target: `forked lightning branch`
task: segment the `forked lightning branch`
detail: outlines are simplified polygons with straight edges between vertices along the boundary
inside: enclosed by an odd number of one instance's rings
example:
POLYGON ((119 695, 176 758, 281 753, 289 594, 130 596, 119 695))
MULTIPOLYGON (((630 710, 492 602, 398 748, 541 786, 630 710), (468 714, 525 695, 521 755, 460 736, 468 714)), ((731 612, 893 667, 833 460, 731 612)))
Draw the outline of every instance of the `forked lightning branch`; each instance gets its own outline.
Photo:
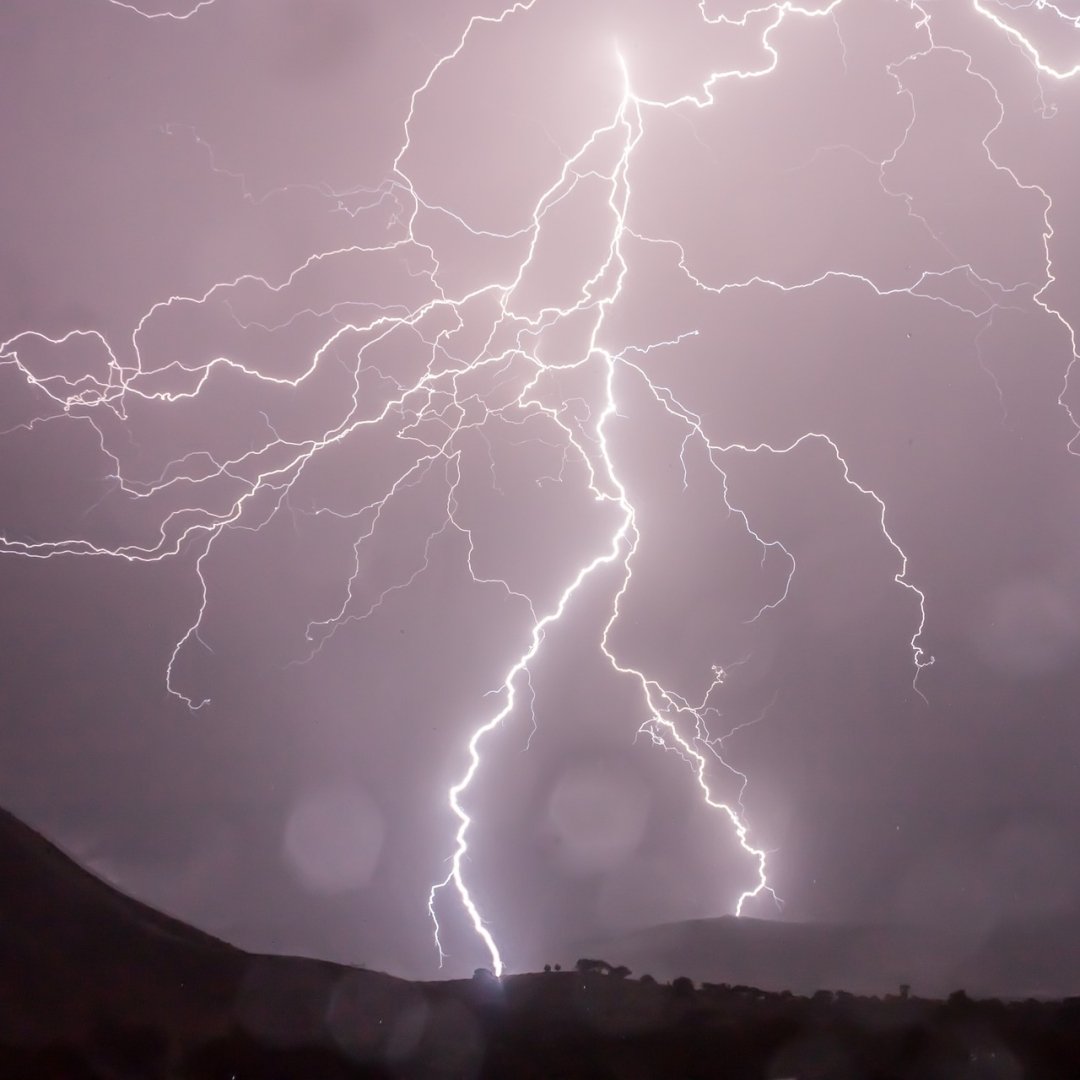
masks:
MULTIPOLYGON (((355 523, 353 572, 341 583, 340 604, 307 626, 311 661, 340 626, 374 616, 390 597, 413 586, 429 567, 434 544, 447 532, 465 538, 467 570, 478 588, 499 590, 514 603, 527 630, 525 649, 514 657, 489 656, 497 695, 490 711, 463 718, 462 772, 446 794, 454 834, 445 874, 438 877, 426 899, 441 960, 440 913, 456 897, 499 975, 506 965, 481 884, 469 879, 470 828, 480 811, 471 797, 492 731, 532 711, 532 668, 555 624, 575 618, 584 585, 596 579, 606 588, 608 609, 596 647, 616 674, 637 689, 640 715, 627 732, 681 758, 702 799, 733 834, 747 865, 746 881, 729 899, 736 914, 753 898, 771 895, 766 839, 753 835, 742 799, 752 778, 727 759, 726 734, 712 734, 724 669, 713 667, 704 694, 695 697, 620 657, 616 631, 634 576, 643 525, 610 430, 629 387, 683 429, 681 483, 690 484, 685 454, 694 447, 717 476, 725 507, 758 546, 787 566, 781 591, 763 599, 757 618, 768 618, 785 599, 797 566, 792 553, 729 500, 724 463, 734 455, 787 455, 813 442, 827 449, 839 479, 869 503, 893 555, 897 602, 910 611, 912 687, 932 660, 922 645, 928 598, 908 576, 908 560, 886 504, 829 432, 811 431, 784 445, 734 443, 706 427, 701 411, 647 371, 649 354, 679 349, 699 332, 693 325, 669 340, 642 340, 616 353, 604 346, 603 328, 619 304, 634 259, 659 246, 669 250, 678 273, 707 295, 752 288, 785 293, 812 290, 839 278, 874 296, 904 294, 922 304, 948 306, 979 325, 1016 285, 990 281, 962 262, 945 271, 915 268, 902 288, 838 268, 807 280, 709 280, 675 238, 646 234, 635 226, 634 166, 646 143, 649 116, 663 110, 715 109, 731 80, 766 79, 785 61, 778 42, 780 27, 836 17, 843 0, 817 5, 771 4, 733 16, 711 15, 707 0, 698 5, 702 24, 762 25, 759 66, 718 71, 684 96, 660 101, 635 92, 634 76, 612 40, 608 67, 619 94, 612 114, 565 158, 518 231, 502 236, 484 232, 453 209, 428 202, 423 177, 410 175, 405 163, 416 139, 416 111, 451 67, 474 62, 470 45, 481 26, 493 34, 531 16, 544 0, 521 0, 494 16, 475 16, 410 97, 400 148, 374 201, 393 200, 398 231, 385 245, 314 251, 283 280, 271 281, 253 274, 211 284, 201 295, 165 297, 146 312, 120 348, 92 326, 74 326, 53 337, 29 328, 0 345, 0 365, 14 369, 33 391, 39 409, 16 427, 29 433, 56 423, 89 425, 100 450, 103 473, 127 499, 164 506, 154 537, 104 547, 79 534, 32 540, 0 535, 0 554, 31 559, 106 559, 151 562, 194 556, 194 613, 161 666, 168 690, 193 710, 209 704, 203 693, 180 680, 178 660, 198 647, 210 591, 207 573, 224 535, 261 528, 288 508, 288 495, 321 457, 368 428, 407 441, 417 456, 376 498, 340 516, 355 523), (563 456, 563 478, 579 477, 613 524, 601 545, 580 563, 563 567, 557 600, 547 608, 484 566, 457 497, 471 460, 464 440, 503 422, 538 425, 563 456), (149 325, 166 312, 209 305, 243 287, 258 287, 271 299, 336 259, 393 252, 423 263, 431 297, 411 307, 378 307, 361 295, 354 299, 371 317, 344 321, 313 350, 299 374, 286 378, 229 356, 158 364, 142 347, 149 325), (122 430, 133 402, 172 404, 203 395, 225 369, 254 388, 266 384, 298 392, 322 370, 345 340, 363 342, 351 355, 353 391, 343 411, 327 416, 318 437, 290 441, 267 420, 264 442, 233 458, 208 448, 171 462, 154 481, 137 477, 122 430), (514 305, 552 215, 586 180, 603 188, 598 212, 606 241, 596 263, 580 274, 571 303, 526 313, 514 305), (380 532, 394 502, 429 477, 445 477, 440 525, 428 536, 419 565, 360 604, 364 547, 380 532), (507 276, 456 294, 446 282, 454 254, 422 240, 419 224, 434 211, 474 234, 524 242, 524 256, 507 276), (379 346, 404 329, 426 343, 431 355, 418 376, 375 369, 394 389, 374 406, 365 391, 379 346), (445 331, 427 337, 435 315, 461 328, 480 300, 497 306, 490 332, 469 352, 456 351, 445 331), (86 372, 58 374, 39 368, 39 356, 75 341, 94 346, 105 362, 86 372), (544 358, 534 343, 569 321, 588 329, 579 352, 544 358), (945 298, 930 286, 957 270, 967 274, 985 301, 968 304, 945 298), (552 375, 578 372, 594 390, 587 402, 551 401, 552 375), (477 386, 502 387, 511 365, 526 371, 514 394, 478 393, 477 386)), ((1073 328, 1043 298, 1053 280, 1052 201, 1044 189, 993 155, 993 137, 1006 116, 1000 94, 969 53, 936 41, 932 5, 895 0, 908 14, 921 47, 887 70, 911 114, 898 145, 878 165, 879 184, 888 198, 905 198, 889 186, 889 170, 916 122, 916 100, 904 77, 910 65, 938 50, 962 59, 967 77, 989 87, 999 108, 993 126, 979 135, 991 167, 1044 198, 1045 276, 1030 296, 1067 329, 1072 351, 1065 364, 1065 383, 1077 356, 1073 328)), ((1009 5, 973 0, 970 9, 1010 41, 1037 79, 1068 79, 1080 69, 1053 67, 1016 25, 1023 8, 1035 8, 1075 30, 1079 20, 1051 4, 1009 5)), ((203 16, 218 0, 169 11, 109 0, 132 16, 180 22, 203 16)), ((911 200, 906 211, 932 232, 911 200)), ((797 35, 784 34, 785 48, 797 47, 797 35)))

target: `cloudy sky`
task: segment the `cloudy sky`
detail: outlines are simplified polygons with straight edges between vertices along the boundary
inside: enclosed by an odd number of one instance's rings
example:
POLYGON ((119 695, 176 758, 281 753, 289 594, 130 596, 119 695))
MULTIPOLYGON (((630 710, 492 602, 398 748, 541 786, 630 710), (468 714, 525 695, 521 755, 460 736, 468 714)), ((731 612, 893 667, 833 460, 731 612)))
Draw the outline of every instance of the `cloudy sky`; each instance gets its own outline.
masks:
POLYGON ((464 887, 510 968, 540 964, 560 941, 667 920, 731 913, 765 864, 770 887, 743 901, 744 914, 783 919, 921 921, 984 927, 1080 909, 1076 848, 1080 618, 1080 473, 1067 377, 1079 307, 1080 80, 1062 79, 1080 59, 1079 5, 846 0, 799 9, 651 0, 452 0, 212 0, 202 5, 14 0, 0 14, 5 154, 0 309, 0 801, 124 890, 247 948, 313 954, 417 976, 437 973, 430 887, 449 974, 492 961, 458 893, 464 887), (465 819, 468 855, 452 860, 465 819))

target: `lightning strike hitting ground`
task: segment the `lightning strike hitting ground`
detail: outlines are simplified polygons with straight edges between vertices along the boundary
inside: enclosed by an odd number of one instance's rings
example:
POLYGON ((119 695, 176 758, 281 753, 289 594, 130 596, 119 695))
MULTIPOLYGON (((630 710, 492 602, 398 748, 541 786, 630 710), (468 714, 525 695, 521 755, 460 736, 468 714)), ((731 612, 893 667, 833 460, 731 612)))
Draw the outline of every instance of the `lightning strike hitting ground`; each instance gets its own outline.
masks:
MULTIPOLYGON (((689 486, 688 452, 698 449, 719 480, 724 506, 766 556, 787 560, 784 587, 761 605, 754 619, 773 611, 787 597, 797 563, 785 544, 756 530, 745 512, 729 500, 725 463, 746 455, 791 455, 814 442, 828 448, 841 481, 870 503, 895 558, 894 580, 912 606, 912 687, 932 660, 922 644, 928 609, 924 592, 907 577, 908 563, 881 495, 861 481, 832 435, 812 430, 783 445, 731 443, 706 431, 701 415, 646 369, 648 356, 679 349, 697 330, 611 352, 601 344, 601 332, 620 297, 636 251, 670 250, 680 275, 710 297, 752 288, 793 294, 841 279, 880 298, 902 294, 926 304, 944 305, 984 328, 1006 299, 1023 291, 1064 327, 1071 349, 1059 402, 1080 434, 1064 396, 1077 355, 1075 332, 1062 313, 1043 300, 1053 281, 1051 199, 1045 190, 996 160, 989 144, 1006 117, 1000 95, 969 54, 936 42, 930 6, 902 0, 923 47, 887 69, 911 112, 900 142, 876 165, 878 183, 952 260, 949 270, 915 270, 904 287, 883 287, 867 276, 836 268, 807 280, 749 279, 713 282, 697 271, 680 242, 634 228, 633 167, 651 112, 716 108, 726 80, 767 78, 784 60, 774 38, 788 21, 833 19, 844 0, 809 6, 775 2, 730 18, 699 4, 702 23, 744 27, 761 19, 764 65, 713 72, 698 92, 662 101, 635 94, 632 74, 612 43, 611 78, 621 80, 621 96, 609 121, 589 134, 538 198, 527 226, 502 235, 477 228, 452 209, 425 201, 422 184, 406 168, 418 105, 450 65, 465 63, 470 41, 481 25, 495 32, 510 20, 526 18, 543 0, 521 0, 494 16, 475 16, 411 95, 402 141, 386 181, 364 205, 394 204, 397 236, 384 245, 316 251, 280 282, 249 274, 212 285, 199 296, 171 296, 155 304, 140 318, 123 350, 87 326, 53 337, 28 329, 0 345, 0 366, 13 367, 37 395, 42 411, 11 429, 31 432, 53 423, 89 425, 115 488, 132 500, 185 499, 160 517, 156 538, 104 547, 78 535, 42 541, 0 536, 0 553, 31 558, 90 557, 149 563, 192 554, 197 587, 194 616, 163 664, 167 689, 194 711, 209 700, 178 685, 177 661, 198 644, 210 594, 205 568, 223 534, 259 529, 289 505, 289 495, 314 459, 366 428, 386 429, 418 449, 418 458, 377 497, 357 509, 321 508, 313 513, 356 523, 353 568, 334 612, 307 625, 311 660, 341 627, 370 617, 394 594, 411 587, 429 567, 434 543, 451 532, 464 539, 466 567, 475 585, 498 590, 519 607, 528 627, 527 645, 500 676, 497 709, 468 723, 465 770, 446 796, 456 827, 446 875, 433 886, 427 900, 440 959, 444 957, 438 913, 443 891, 451 886, 499 975, 507 963, 466 877, 471 824, 470 788, 482 766, 485 739, 522 706, 533 701, 532 666, 554 625, 569 617, 586 581, 610 582, 610 605, 597 646, 613 670, 638 686, 642 719, 627 735, 642 734, 686 763, 705 803, 721 813, 751 867, 752 881, 731 904, 738 915, 754 897, 775 896, 768 879, 768 850, 752 839, 743 799, 749 776, 728 760, 726 744, 738 730, 762 721, 767 710, 715 737, 707 726, 726 673, 718 666, 704 695, 695 701, 620 658, 613 636, 632 581, 642 533, 610 429, 627 386, 645 390, 659 411, 682 426, 682 483, 689 486), (891 189, 887 179, 916 122, 915 97, 904 81, 904 67, 935 52, 958 55, 968 76, 991 89, 999 116, 981 140, 988 162, 1018 187, 1043 198, 1045 278, 1035 283, 992 282, 949 252, 908 194, 891 189), (546 445, 560 448, 564 466, 579 469, 591 495, 612 521, 604 545, 563 575, 564 587, 548 609, 478 563, 473 532, 460 513, 459 492, 467 462, 462 443, 495 423, 542 426, 546 445), (142 343, 148 324, 171 309, 198 308, 247 286, 283 295, 309 272, 338 258, 392 252, 425 262, 415 275, 431 285, 433 297, 414 306, 388 307, 366 302, 370 318, 342 320, 295 377, 272 375, 225 355, 202 361, 145 362, 142 343), (132 478, 120 438, 132 400, 174 403, 195 398, 224 371, 255 383, 298 390, 316 374, 344 339, 362 341, 350 370, 353 393, 317 437, 294 441, 279 434, 267 416, 265 442, 231 458, 200 449, 171 462, 154 481, 132 478), (601 184, 607 244, 599 261, 579 280, 574 302, 527 315, 514 302, 536 254, 548 216, 586 182, 601 184), (426 537, 420 562, 358 609, 364 550, 399 497, 429 478, 442 479, 446 512, 426 537), (456 293, 443 284, 445 255, 418 237, 422 215, 444 215, 474 236, 526 240, 526 253, 508 278, 456 293), (95 344, 105 357, 105 374, 35 374, 36 351, 78 341, 95 344), (422 373, 410 380, 381 370, 371 358, 380 344, 401 333, 421 342, 431 353, 422 373), (544 398, 550 375, 573 371, 596 373, 601 390, 580 415, 570 400, 553 406, 544 398), (588 320, 587 344, 578 355, 544 360, 534 344, 543 332, 570 320, 588 320), (485 341, 471 355, 455 355, 452 337, 476 301, 494 301, 498 311, 485 341), (945 298, 932 287, 954 273, 965 277, 986 302, 970 305, 945 298), (482 379, 501 390, 525 369, 516 393, 477 392, 482 379), (372 378, 389 393, 380 406, 368 391, 372 378), (452 330, 428 330, 435 316, 447 316, 452 330), (735 778, 734 798, 719 794, 735 778)), ((1010 41, 1039 78, 1069 79, 1080 67, 1054 68, 1012 22, 1024 7, 1047 11, 1075 30, 1080 22, 1052 4, 1013 5, 972 0, 972 8, 1010 41)), ((107 0, 138 17, 179 21, 193 18, 215 1, 153 14, 121 0, 107 0)))

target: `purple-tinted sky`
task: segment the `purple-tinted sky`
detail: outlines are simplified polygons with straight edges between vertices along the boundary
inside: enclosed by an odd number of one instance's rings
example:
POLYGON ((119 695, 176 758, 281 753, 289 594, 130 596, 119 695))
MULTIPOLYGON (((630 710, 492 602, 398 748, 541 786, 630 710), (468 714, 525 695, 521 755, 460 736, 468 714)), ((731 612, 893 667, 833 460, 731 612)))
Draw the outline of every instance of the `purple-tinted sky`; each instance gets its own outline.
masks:
MULTIPOLYGON (((507 709, 507 675, 527 653, 510 714, 478 743, 482 761, 459 800, 472 822, 460 874, 509 966, 541 963, 551 943, 658 921, 729 913, 758 876, 725 811, 708 806, 701 786, 742 816, 784 909, 762 891, 743 910, 763 918, 939 921, 982 927, 1080 909, 1077 843, 1080 673, 1080 464, 1071 453, 1070 327, 1080 319, 1080 79, 1058 78, 1080 60, 1080 5, 852 0, 794 10, 721 2, 536 0, 505 12, 499 1, 215 0, 196 9, 87 0, 13 0, 0 13, 4 154, 0 334, 0 800, 125 890, 248 948, 304 952, 424 976, 437 970, 427 891, 455 868, 450 788, 467 775, 470 735, 507 709)), ((490 961, 451 883, 435 899, 450 974, 490 961)))

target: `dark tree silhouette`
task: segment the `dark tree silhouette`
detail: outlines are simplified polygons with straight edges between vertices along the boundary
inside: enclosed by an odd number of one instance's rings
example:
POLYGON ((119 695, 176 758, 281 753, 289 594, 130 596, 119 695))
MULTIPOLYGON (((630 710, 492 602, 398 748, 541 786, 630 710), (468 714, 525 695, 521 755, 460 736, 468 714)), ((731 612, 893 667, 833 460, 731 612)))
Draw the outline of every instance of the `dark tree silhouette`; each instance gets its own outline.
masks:
POLYGON ((579 958, 575 964, 577 971, 583 974, 594 972, 603 973, 611 970, 611 965, 604 960, 584 958, 579 958))

